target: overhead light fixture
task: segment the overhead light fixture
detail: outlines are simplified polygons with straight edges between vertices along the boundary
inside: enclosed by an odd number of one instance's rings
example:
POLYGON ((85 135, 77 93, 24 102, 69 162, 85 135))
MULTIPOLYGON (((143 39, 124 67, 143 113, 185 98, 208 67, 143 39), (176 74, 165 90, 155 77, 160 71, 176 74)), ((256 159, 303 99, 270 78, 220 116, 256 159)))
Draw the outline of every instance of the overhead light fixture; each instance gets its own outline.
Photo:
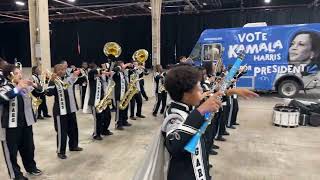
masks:
POLYGON ((203 5, 206 6, 208 4, 204 2, 203 1, 203 5))
POLYGON ((68 0, 68 2, 70 2, 74 3, 76 0, 68 0))
POLYGON ((151 6, 148 7, 151 11, 152 7, 151 6))
POLYGON ((58 11, 59 12, 55 12, 60 15, 62 14, 62 13, 58 11))
POLYGON ((105 10, 104 9, 100 9, 100 12, 105 12, 105 10))
POLYGON ((272 1, 270 0, 264 0, 265 3, 270 3, 272 1))
POLYGON ((19 6, 25 6, 25 3, 21 1, 15 1, 15 4, 19 6))

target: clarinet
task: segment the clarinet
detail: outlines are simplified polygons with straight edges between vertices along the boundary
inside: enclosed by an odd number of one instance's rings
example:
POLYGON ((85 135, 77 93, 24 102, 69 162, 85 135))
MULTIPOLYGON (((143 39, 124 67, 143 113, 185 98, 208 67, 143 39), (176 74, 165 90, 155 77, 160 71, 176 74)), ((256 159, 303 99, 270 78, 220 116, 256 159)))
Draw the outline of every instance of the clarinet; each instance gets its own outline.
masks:
MULTIPOLYGON (((213 112, 208 112, 204 114, 205 121, 195 135, 192 137, 184 148, 184 149, 192 154, 195 154, 196 150, 196 147, 201 137, 205 132, 208 126, 211 122, 212 118, 213 118, 215 113, 213 112)), ((236 62, 235 62, 230 71, 225 78, 223 82, 221 87, 221 91, 224 92, 226 91, 231 82, 231 81, 238 70, 239 69, 244 58, 244 53, 241 51, 238 55, 236 62)), ((219 97, 220 101, 222 98, 223 97, 219 97)))

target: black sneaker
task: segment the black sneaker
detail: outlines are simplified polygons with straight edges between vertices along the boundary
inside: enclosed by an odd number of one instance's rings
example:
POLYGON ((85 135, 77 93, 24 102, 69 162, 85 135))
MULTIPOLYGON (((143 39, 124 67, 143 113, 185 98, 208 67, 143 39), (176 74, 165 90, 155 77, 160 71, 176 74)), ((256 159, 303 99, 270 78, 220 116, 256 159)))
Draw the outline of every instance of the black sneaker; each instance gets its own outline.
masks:
POLYGON ((221 136, 220 136, 215 139, 218 141, 226 141, 226 139, 221 136))
POLYGON ((134 116, 130 116, 130 119, 133 120, 137 120, 134 116))
POLYGON ((43 120, 45 118, 40 115, 36 118, 39 119, 43 120))
POLYGON ((28 174, 35 176, 40 176, 42 173, 43 172, 39 169, 37 168, 31 171, 28 171, 28 174))
POLYGON ((234 125, 241 125, 239 123, 235 123, 234 125))
POLYGON ((28 178, 22 175, 20 176, 13 179, 15 180, 28 180, 28 178))
POLYGON ((235 126, 227 126, 227 128, 233 129, 237 129, 236 128, 235 126))
POLYGON ((148 101, 149 100, 147 96, 145 99, 145 101, 148 101))
POLYGON ((219 149, 219 146, 218 146, 214 144, 212 145, 212 149, 219 149))
POLYGON ((79 147, 75 147, 77 148, 71 148, 68 150, 73 151, 83 151, 83 148, 79 147))
POLYGON ((117 129, 115 130, 121 130, 121 131, 125 129, 121 126, 119 126, 115 128, 117 129))
POLYGON ((94 136, 93 139, 101 141, 99 140, 103 140, 104 139, 100 136, 94 136))
POLYGON ((108 130, 108 131, 101 133, 102 135, 107 136, 113 135, 113 133, 112 132, 108 130))
POLYGON ((224 131, 223 135, 229 136, 230 134, 231 133, 225 132, 224 131))
POLYGON ((210 155, 217 155, 219 153, 215 151, 216 150, 211 149, 209 152, 210 155))
POLYGON ((43 116, 46 118, 50 118, 53 117, 48 114, 43 116))
POLYGON ((138 118, 146 118, 146 116, 142 115, 137 115, 138 118))
POLYGON ((63 159, 67 159, 67 156, 65 154, 59 153, 57 154, 58 158, 63 159))
POLYGON ((126 126, 129 127, 133 125, 129 123, 128 123, 126 123, 122 126, 126 126))
POLYGON ((156 113, 152 113, 153 116, 156 117, 157 117, 157 114, 156 113))

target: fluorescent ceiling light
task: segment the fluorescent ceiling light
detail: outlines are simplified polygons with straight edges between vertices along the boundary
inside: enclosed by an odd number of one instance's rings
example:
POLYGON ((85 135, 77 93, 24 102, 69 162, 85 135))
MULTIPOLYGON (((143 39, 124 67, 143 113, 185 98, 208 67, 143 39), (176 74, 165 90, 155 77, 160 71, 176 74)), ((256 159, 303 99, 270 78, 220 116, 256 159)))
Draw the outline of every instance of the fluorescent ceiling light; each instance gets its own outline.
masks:
POLYGON ((16 5, 21 6, 25 6, 25 3, 21 1, 15 1, 16 5))
POLYGON ((59 12, 55 12, 60 15, 62 14, 62 13, 58 11, 59 12))
POLYGON ((77 0, 68 0, 68 2, 72 2, 72 3, 76 1, 77 0))
POLYGON ((204 2, 203 1, 203 5, 206 6, 208 4, 204 2))
POLYGON ((148 7, 151 11, 152 7, 151 6, 148 7))
POLYGON ((264 0, 265 3, 270 3, 272 1, 270 0, 264 0))
POLYGON ((104 9, 100 9, 101 12, 105 12, 105 10, 104 9))

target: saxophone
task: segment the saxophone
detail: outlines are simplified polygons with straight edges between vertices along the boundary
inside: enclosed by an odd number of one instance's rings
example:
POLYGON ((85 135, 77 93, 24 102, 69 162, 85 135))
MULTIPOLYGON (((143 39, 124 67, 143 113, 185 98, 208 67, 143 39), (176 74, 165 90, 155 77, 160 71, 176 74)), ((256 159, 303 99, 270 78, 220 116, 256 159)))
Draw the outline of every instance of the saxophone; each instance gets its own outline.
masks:
POLYGON ((102 100, 100 100, 96 106, 95 106, 98 113, 100 113, 108 107, 108 106, 112 104, 111 95, 112 92, 115 86, 115 85, 114 81, 111 81, 109 86, 108 87, 106 91, 106 93, 102 100))
POLYGON ((136 85, 136 81, 137 82, 142 79, 138 79, 137 75, 133 73, 132 78, 128 86, 128 89, 121 100, 120 101, 119 105, 119 109, 123 110, 126 109, 126 108, 129 104, 134 95, 138 93, 139 91, 136 85))

